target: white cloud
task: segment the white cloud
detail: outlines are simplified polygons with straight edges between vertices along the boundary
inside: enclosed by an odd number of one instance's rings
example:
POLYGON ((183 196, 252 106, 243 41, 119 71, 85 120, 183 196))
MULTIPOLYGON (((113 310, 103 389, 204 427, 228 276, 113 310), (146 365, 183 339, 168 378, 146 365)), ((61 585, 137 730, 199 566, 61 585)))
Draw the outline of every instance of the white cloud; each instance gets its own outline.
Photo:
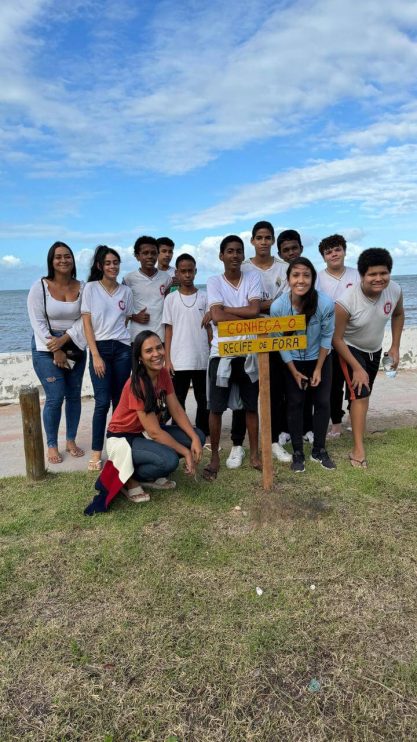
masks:
POLYGON ((0 258, 0 264, 6 268, 11 267, 15 268, 16 267, 20 266, 22 263, 21 259, 13 255, 6 255, 1 257, 0 258))
POLYGON ((134 3, 124 2, 117 23, 114 2, 98 3, 56 5, 45 0, 6 0, 0 9, 0 25, 3 29, 6 51, 1 59, 6 70, 1 95, 6 107, 3 129, 12 146, 5 147, 4 157, 24 149, 34 173, 42 177, 85 170, 106 164, 131 170, 138 167, 168 173, 182 173, 208 162, 222 151, 239 148, 248 143, 309 129, 311 121, 331 107, 355 100, 357 105, 369 110, 393 100, 400 104, 408 99, 414 86, 417 51, 411 32, 417 23, 417 4, 411 0, 383 0, 349 4, 342 0, 305 0, 277 6, 264 0, 225 5, 216 0, 210 5, 155 3, 152 22, 142 33, 143 46, 121 44, 120 23, 125 22, 142 31, 143 18, 134 3), (82 16, 87 34, 72 51, 58 22, 72 20, 71 13, 82 16), (41 157, 27 149, 27 139, 38 137, 46 143, 41 157), (24 129, 15 130, 15 123, 26 118, 24 129), (41 32, 45 26, 50 33, 42 39, 41 32), (60 31, 54 44, 53 35, 56 26, 60 31), (53 66, 53 80, 47 74, 53 66))
POLYGON ((417 145, 405 145, 391 148, 380 155, 359 155, 331 161, 323 161, 302 168, 298 168, 279 173, 259 183, 246 185, 236 190, 235 194, 228 199, 183 220, 182 227, 192 229, 205 229, 238 221, 270 216, 314 203, 325 202, 352 202, 374 213, 396 214, 414 210, 417 199, 417 145))
POLYGON ((415 242, 404 240, 399 240, 398 245, 389 250, 394 257, 402 258, 409 257, 417 257, 417 242, 415 242))

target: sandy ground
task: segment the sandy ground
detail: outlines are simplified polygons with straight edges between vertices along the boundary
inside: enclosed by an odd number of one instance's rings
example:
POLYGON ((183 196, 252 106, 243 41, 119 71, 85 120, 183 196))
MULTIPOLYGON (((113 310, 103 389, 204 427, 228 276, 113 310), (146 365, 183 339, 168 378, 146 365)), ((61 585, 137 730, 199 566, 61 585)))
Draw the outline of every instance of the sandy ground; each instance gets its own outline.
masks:
MULTIPOLYGON (((382 371, 378 375, 372 395, 368 420, 368 430, 372 432, 381 431, 393 427, 417 425, 417 370, 401 370, 395 379, 388 379, 382 371)), ((20 407, 17 403, 0 406, 0 476, 25 475, 25 468, 20 407)), ((62 464, 49 467, 53 471, 67 471, 84 470, 87 466, 91 429, 91 420, 95 401, 89 397, 83 400, 81 421, 77 443, 87 451, 85 458, 73 459, 69 454, 64 454, 64 460, 62 464)), ((228 450, 230 445, 231 412, 224 414, 222 444, 224 449, 228 450)), ((191 391, 187 400, 187 412, 193 422, 195 414, 195 402, 191 391)), ((62 421, 60 431, 60 450, 65 451, 65 429, 62 421)), ((347 430, 344 435, 350 435, 347 430)))

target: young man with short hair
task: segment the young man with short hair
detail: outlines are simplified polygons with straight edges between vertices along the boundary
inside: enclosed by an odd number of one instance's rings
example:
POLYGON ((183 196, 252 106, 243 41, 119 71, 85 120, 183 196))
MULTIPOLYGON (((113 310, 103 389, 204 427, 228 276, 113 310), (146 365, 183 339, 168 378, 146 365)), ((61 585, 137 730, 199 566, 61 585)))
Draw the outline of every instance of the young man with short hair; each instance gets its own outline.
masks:
POLYGON ((300 235, 296 230, 290 229, 282 231, 278 236, 277 240, 278 256, 287 263, 289 263, 295 258, 299 257, 303 251, 303 247, 300 235))
POLYGON ((195 287, 194 282, 197 271, 196 262, 193 256, 185 253, 176 258, 176 273, 180 289, 166 296, 163 312, 163 321, 165 328, 165 366, 172 376, 175 392, 181 405, 185 410, 185 403, 191 381, 197 406, 195 425, 208 437, 209 433, 206 388, 207 367, 209 355, 209 339, 208 330, 202 327, 202 321, 207 311, 207 292, 195 287))
POLYGON ((336 301, 336 325, 332 344, 340 355, 347 386, 347 395, 349 399, 353 438, 353 449, 349 456, 351 465, 356 468, 368 468, 363 441, 366 426, 366 418, 369 405, 369 399, 379 366, 386 323, 391 319, 392 342, 388 353, 392 359, 394 369, 398 367, 400 342, 404 321, 403 300, 401 286, 390 279, 393 261, 389 252, 382 248, 369 248, 360 255, 358 261, 359 283, 348 288, 336 301))
MULTIPOLYGON (((210 277, 207 282, 208 303, 213 323, 213 335, 208 372, 210 397, 209 402, 209 422, 211 445, 211 461, 204 469, 204 478, 209 481, 216 479, 220 464, 218 449, 219 445, 223 412, 227 409, 232 385, 236 385, 242 403, 245 410, 250 449, 250 463, 254 468, 261 469, 258 445, 258 391, 257 370, 253 356, 239 356, 231 358, 219 358, 217 323, 223 321, 232 321, 255 318, 259 315, 262 291, 261 281, 257 271, 242 273, 241 268, 244 258, 244 245, 242 239, 235 235, 229 235, 221 241, 219 258, 224 266, 224 274, 210 277)), ((222 338, 226 343, 229 338, 222 338)))
MULTIPOLYGON (((287 267, 284 261, 271 255, 271 251, 275 238, 273 225, 268 221, 260 221, 253 225, 251 243, 255 249, 255 256, 249 258, 242 263, 242 273, 257 271, 261 281, 262 290, 261 303, 261 313, 268 314, 273 301, 283 293, 287 285, 286 272, 287 267)), ((270 396, 271 412, 272 452, 274 457, 281 462, 290 462, 292 457, 279 443, 279 436, 285 426, 283 363, 279 352, 269 354, 270 372, 270 396)), ((243 443, 246 431, 246 423, 244 411, 240 410, 233 411, 231 435, 233 445, 226 462, 227 468, 238 468, 242 462, 245 454, 243 443)))
POLYGON ((123 279, 123 283, 130 287, 133 293, 135 313, 132 317, 132 321, 130 325, 132 343, 138 333, 145 329, 152 330, 164 341, 164 330, 162 319, 164 297, 171 280, 167 272, 159 271, 155 266, 158 256, 158 246, 157 241, 154 237, 146 236, 140 236, 134 244, 134 254, 140 265, 139 270, 128 273, 123 279))
POLYGON ((158 247, 158 262, 157 266, 158 270, 168 273, 172 280, 175 278, 175 268, 169 264, 173 257, 173 253, 175 245, 174 241, 168 237, 160 237, 156 240, 158 247))
MULTIPOLYGON (((316 283, 316 289, 323 292, 335 302, 344 292, 348 288, 358 283, 360 279, 357 269, 345 266, 346 248, 346 239, 341 235, 335 234, 320 240, 319 251, 326 264, 326 268, 318 273, 316 283)), ((344 377, 337 352, 333 347, 332 352, 332 381, 330 402, 332 427, 328 434, 328 438, 339 438, 341 434, 343 412, 343 401, 344 377)))

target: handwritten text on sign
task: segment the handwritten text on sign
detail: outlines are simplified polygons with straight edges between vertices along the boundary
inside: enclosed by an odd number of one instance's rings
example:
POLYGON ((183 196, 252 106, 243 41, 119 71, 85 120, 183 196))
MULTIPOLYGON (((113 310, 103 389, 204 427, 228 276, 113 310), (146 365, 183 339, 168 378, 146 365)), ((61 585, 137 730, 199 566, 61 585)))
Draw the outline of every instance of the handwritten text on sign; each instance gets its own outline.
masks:
POLYGON ((242 335, 250 335, 265 334, 295 330, 302 330, 306 328, 305 319, 305 315, 293 315, 295 316, 275 317, 263 317, 230 321, 223 321, 218 323, 218 337, 230 337, 242 335))
POLYGON ((303 349, 307 348, 307 339, 306 335, 289 336, 272 338, 259 338, 240 340, 234 340, 219 342, 219 352, 220 356, 228 356, 245 355, 251 353, 261 353, 275 351, 281 351, 303 349))

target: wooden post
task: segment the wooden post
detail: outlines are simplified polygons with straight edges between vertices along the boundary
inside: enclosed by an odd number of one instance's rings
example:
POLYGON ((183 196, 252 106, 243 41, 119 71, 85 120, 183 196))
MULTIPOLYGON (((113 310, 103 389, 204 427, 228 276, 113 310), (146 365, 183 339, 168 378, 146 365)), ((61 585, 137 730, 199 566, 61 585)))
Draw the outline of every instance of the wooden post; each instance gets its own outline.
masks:
POLYGON ((271 440, 270 392, 269 353, 258 353, 259 373, 259 389, 260 411, 260 431, 262 458, 263 487, 265 491, 270 491, 273 483, 273 472, 271 440))
POLYGON ((39 392, 37 388, 29 387, 21 387, 19 395, 19 400, 21 408, 23 431, 27 479, 34 481, 44 478, 46 473, 44 459, 44 450, 42 432, 40 411, 39 392))
POLYGON ((260 424, 263 472, 263 489, 270 492, 273 482, 272 450, 271 441, 270 388, 269 353, 295 349, 299 350, 307 348, 307 335, 297 332, 306 328, 305 315, 294 315, 282 317, 262 317, 246 320, 223 321, 218 323, 218 336, 228 340, 219 342, 219 355, 231 357, 256 353, 258 358, 259 374, 260 424), (259 337, 245 337, 234 340, 235 336, 255 335, 259 337), (276 335, 270 337, 271 332, 276 335))

